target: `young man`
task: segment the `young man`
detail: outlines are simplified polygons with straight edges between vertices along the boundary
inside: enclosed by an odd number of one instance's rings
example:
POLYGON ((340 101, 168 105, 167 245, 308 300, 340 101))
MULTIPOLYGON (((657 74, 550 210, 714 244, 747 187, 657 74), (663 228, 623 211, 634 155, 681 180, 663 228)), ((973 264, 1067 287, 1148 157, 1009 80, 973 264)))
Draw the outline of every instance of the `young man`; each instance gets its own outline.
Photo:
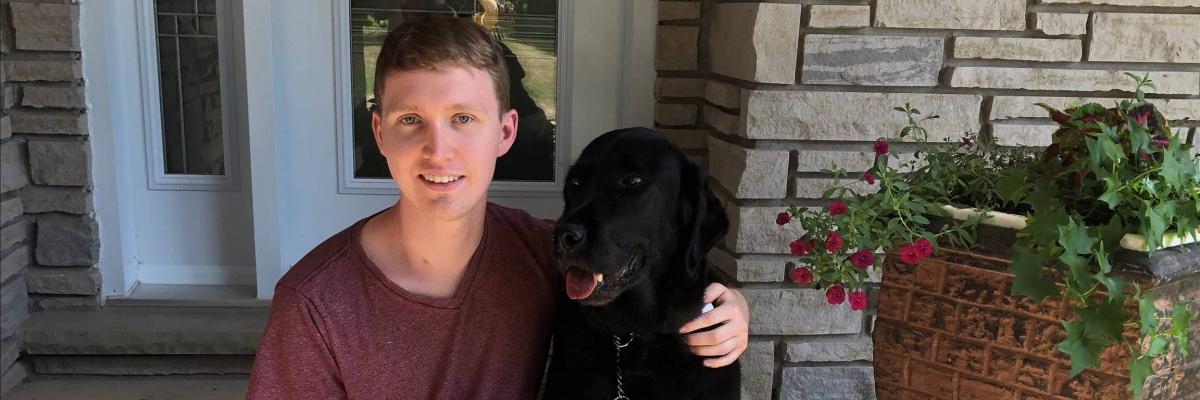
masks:
MULTIPOLYGON (((563 279, 554 267, 550 223, 520 211, 487 203, 486 196, 497 158, 507 151, 516 137, 517 114, 507 106, 508 80, 500 49, 487 32, 466 19, 438 17, 405 22, 388 34, 377 62, 375 92, 380 108, 371 121, 376 140, 401 195, 394 206, 359 222, 316 247, 278 282, 267 327, 259 347, 247 395, 249 399, 350 398, 377 399, 531 399, 537 396, 551 338, 551 324, 557 302, 564 296, 563 279)), ((713 285, 705 296, 718 307, 685 326, 685 333, 715 325, 713 330, 686 334, 694 354, 711 357, 706 363, 713 368, 733 362, 747 346, 748 312, 744 297, 722 286, 713 285)))

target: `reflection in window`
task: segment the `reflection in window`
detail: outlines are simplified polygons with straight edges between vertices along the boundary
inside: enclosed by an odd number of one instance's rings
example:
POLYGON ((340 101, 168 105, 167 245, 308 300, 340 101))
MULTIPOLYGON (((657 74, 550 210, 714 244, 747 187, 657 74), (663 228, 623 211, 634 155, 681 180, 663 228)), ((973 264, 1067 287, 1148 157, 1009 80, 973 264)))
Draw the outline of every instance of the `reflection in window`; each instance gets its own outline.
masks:
POLYGON ((215 0, 155 0, 156 31, 158 46, 158 58, 161 95, 163 154, 166 174, 224 175, 224 141, 222 127, 217 21, 215 0))
POLYGON ((375 104, 373 95, 375 62, 389 28, 401 23, 405 17, 425 13, 451 13, 466 18, 472 18, 492 32, 504 48, 510 80, 510 106, 520 114, 517 139, 511 150, 498 160, 494 179, 513 181, 554 181, 556 124, 557 8, 556 0, 351 0, 350 13, 351 44, 350 48, 353 115, 355 178, 389 178, 386 161, 378 151, 371 129, 371 113, 375 104))

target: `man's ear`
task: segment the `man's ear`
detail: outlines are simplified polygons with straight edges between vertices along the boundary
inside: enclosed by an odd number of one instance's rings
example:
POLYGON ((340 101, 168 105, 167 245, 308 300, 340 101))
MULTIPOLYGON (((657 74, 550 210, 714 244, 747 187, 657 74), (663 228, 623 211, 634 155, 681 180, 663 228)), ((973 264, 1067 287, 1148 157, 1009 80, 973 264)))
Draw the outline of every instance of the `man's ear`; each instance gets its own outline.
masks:
POLYGON ((380 154, 384 154, 383 149, 383 144, 381 127, 382 121, 381 111, 371 111, 371 127, 376 144, 376 148, 379 149, 380 154))
POLYGON ((501 137, 498 146, 498 150, 497 157, 503 156, 510 150, 515 141, 517 135, 518 121, 518 115, 516 109, 511 109, 500 116, 500 121, 501 125, 500 130, 501 137))
POLYGON ((699 277, 701 271, 706 265, 704 261, 707 254, 727 232, 729 225, 725 211, 709 186, 707 180, 708 176, 700 167, 680 154, 683 164, 680 191, 680 203, 682 207, 681 237, 685 239, 684 246, 684 264, 690 278, 695 279, 699 277))

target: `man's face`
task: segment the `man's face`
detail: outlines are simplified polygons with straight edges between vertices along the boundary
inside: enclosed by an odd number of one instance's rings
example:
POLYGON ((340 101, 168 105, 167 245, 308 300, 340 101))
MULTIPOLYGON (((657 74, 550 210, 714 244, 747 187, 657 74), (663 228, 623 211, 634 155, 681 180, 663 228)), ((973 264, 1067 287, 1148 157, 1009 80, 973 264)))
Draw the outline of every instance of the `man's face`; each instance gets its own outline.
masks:
POLYGON ((438 219, 456 220, 485 204, 486 192, 493 176, 496 159, 508 151, 516 137, 517 115, 513 109, 500 115, 494 87, 488 72, 477 68, 446 65, 436 70, 393 71, 386 76, 379 112, 373 114, 372 125, 379 150, 387 160, 390 172, 405 202, 438 219))

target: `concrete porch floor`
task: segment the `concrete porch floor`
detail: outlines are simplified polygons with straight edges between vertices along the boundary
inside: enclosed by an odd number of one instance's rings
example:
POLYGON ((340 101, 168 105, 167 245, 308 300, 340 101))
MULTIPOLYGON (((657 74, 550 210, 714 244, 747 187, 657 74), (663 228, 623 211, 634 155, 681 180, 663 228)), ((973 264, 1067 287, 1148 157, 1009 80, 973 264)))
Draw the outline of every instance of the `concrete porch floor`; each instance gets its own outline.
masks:
POLYGON ((243 375, 235 376, 126 377, 72 376, 37 377, 18 386, 10 393, 4 396, 5 400, 197 400, 223 400, 244 399, 248 376, 243 375))

